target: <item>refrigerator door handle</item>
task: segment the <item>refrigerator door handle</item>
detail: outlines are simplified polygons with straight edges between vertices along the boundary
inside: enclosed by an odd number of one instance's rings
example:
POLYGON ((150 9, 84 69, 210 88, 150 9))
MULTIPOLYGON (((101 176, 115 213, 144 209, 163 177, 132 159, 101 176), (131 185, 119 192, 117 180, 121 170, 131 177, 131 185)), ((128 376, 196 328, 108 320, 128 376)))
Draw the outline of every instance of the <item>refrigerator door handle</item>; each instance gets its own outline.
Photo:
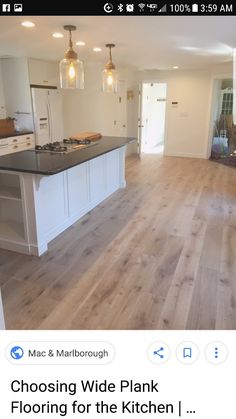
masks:
POLYGON ((51 143, 52 141, 52 131, 51 133, 52 129, 51 118, 50 105, 51 104, 47 103, 47 108, 48 118, 49 134, 49 139, 51 143))

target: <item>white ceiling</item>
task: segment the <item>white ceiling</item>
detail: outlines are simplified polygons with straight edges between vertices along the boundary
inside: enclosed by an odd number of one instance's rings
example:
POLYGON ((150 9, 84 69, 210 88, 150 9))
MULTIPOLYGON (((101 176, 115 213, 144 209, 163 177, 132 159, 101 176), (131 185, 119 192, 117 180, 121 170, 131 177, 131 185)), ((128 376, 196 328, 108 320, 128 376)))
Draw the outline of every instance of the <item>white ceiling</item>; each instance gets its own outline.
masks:
POLYGON ((217 63, 232 61, 232 50, 236 45, 236 17, 232 16, 203 17, 199 16, 178 16, 174 17, 156 16, 133 17, 125 16, 37 16, 26 17, 18 16, 0 16, 0 56, 27 56, 44 59, 57 60, 61 59, 68 45, 68 33, 63 30, 63 24, 75 24, 78 28, 73 34, 74 47, 79 53, 80 59, 84 61, 107 61, 107 51, 104 44, 113 42, 117 45, 113 53, 113 61, 118 66, 132 66, 138 69, 171 69, 174 64, 184 69, 199 68, 205 68, 217 63), (20 23, 24 20, 32 20, 37 26, 32 29, 23 28, 20 23), (59 31, 64 32, 65 37, 61 39, 52 38, 52 32, 59 31), (85 47, 75 47, 75 41, 82 40, 87 43, 85 47), (103 48, 102 53, 96 53, 91 50, 95 45, 103 48))

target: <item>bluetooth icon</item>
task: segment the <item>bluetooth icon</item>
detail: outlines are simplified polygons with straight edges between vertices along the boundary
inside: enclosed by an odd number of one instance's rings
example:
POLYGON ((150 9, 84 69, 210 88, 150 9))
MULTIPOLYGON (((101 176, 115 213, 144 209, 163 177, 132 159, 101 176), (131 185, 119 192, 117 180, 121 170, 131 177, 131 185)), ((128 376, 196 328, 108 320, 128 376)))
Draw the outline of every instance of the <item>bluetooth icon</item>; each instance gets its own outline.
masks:
POLYGON ((123 4, 120 3, 117 7, 118 11, 121 12, 123 11, 123 4))

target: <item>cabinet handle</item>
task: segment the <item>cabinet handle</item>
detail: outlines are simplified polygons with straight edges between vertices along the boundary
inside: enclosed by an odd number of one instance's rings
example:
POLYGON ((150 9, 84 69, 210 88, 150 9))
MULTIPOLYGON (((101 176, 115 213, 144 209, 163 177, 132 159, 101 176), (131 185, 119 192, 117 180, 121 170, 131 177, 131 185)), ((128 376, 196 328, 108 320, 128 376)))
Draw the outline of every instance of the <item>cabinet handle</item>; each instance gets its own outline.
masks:
POLYGON ((43 80, 43 83, 48 83, 48 80, 43 80))
POLYGON ((30 146, 31 144, 32 143, 27 143, 27 146, 30 146))
POLYGON ((30 137, 26 137, 26 140, 30 140, 30 137))
POLYGON ((18 148, 18 145, 14 145, 13 149, 14 147, 14 149, 18 148))
POLYGON ((17 139, 13 139, 13 142, 17 142, 18 140, 17 139))

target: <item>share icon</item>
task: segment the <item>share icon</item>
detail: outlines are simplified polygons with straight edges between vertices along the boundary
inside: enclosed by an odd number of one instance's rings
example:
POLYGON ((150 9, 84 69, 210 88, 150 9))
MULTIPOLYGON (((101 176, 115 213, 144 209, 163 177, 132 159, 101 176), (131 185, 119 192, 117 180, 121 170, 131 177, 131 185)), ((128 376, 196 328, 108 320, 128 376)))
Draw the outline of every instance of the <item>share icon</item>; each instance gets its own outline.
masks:
POLYGON ((164 352, 164 347, 160 347, 159 349, 153 352, 155 356, 156 355, 159 356, 162 360, 164 357, 163 350, 164 352))

